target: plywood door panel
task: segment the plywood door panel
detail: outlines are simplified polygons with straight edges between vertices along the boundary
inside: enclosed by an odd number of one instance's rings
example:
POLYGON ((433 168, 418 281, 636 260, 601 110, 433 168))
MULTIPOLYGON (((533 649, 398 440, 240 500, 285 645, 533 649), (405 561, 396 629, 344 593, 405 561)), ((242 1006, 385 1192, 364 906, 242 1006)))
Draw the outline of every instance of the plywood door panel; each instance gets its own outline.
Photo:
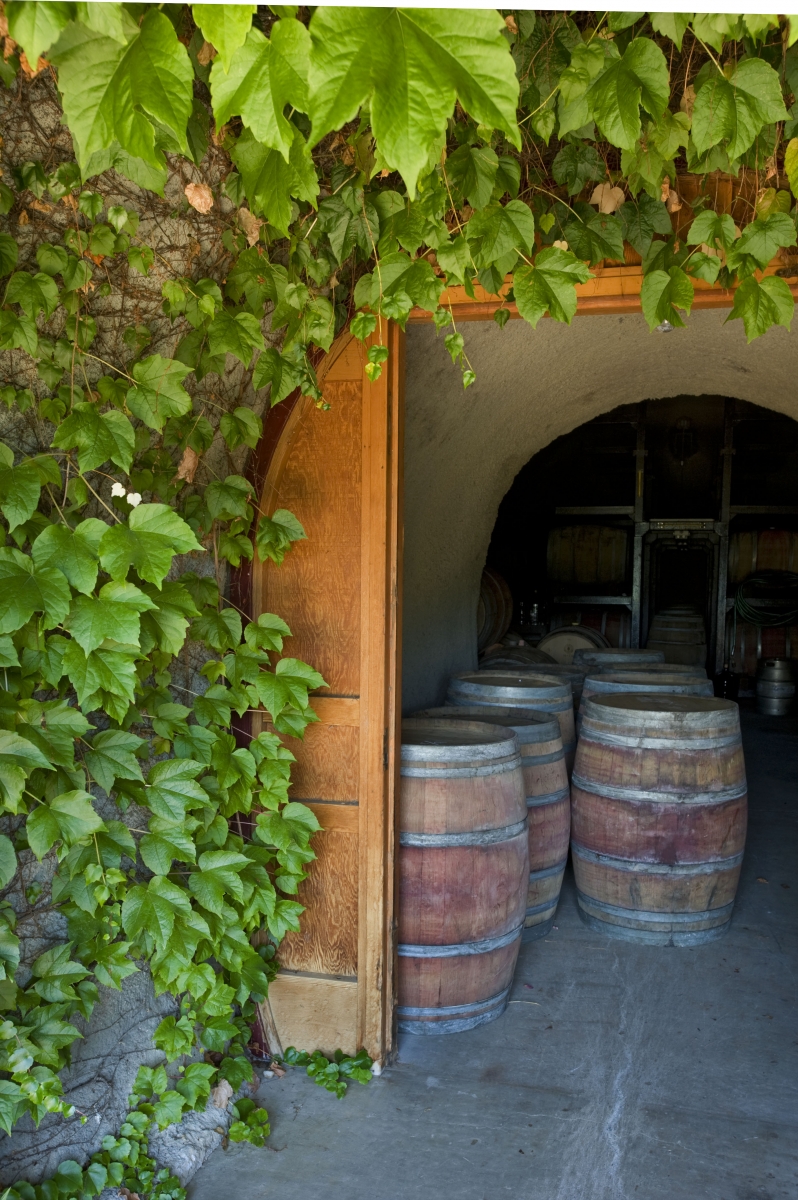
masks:
POLYGON ((386 332, 392 356, 381 380, 371 385, 364 375, 364 351, 353 339, 339 339, 319 372, 331 411, 323 413, 301 400, 281 427, 262 492, 262 511, 287 507, 303 522, 308 540, 296 545, 279 568, 268 562, 256 570, 253 589, 256 612, 278 612, 293 630, 285 651, 309 662, 323 674, 330 687, 311 700, 320 720, 307 730, 304 740, 288 739, 296 759, 291 797, 309 803, 324 829, 312 839, 317 856, 297 897, 306 906, 301 932, 287 936, 279 952, 281 972, 271 989, 273 1026, 281 1042, 311 1048, 363 1047, 382 1061, 391 1050, 394 997, 394 890, 393 845, 396 762, 395 741, 400 709, 398 694, 398 596, 401 361, 403 347, 398 329, 386 332), (302 997, 301 1006, 289 1003, 289 997, 302 997))
POLYGON ((305 528, 308 540, 296 543, 279 569, 267 568, 269 609, 285 617, 294 635, 287 645, 287 653, 310 663, 322 674, 334 694, 352 696, 359 694, 360 645, 361 462, 362 392, 360 381, 331 383, 325 393, 332 408, 325 413, 308 403, 292 429, 291 440, 272 508, 287 508, 297 516, 305 528))

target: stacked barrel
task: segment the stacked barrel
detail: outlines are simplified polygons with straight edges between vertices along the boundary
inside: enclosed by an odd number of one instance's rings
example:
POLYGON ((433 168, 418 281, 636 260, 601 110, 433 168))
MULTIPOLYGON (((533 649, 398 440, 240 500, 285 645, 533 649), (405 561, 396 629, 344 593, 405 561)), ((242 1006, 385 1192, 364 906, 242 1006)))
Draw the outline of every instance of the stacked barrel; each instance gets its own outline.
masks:
POLYGON ((499 1017, 506 1007, 520 944, 546 936, 555 920, 570 843, 580 915, 588 925, 604 934, 659 945, 693 946, 722 935, 731 918, 746 836, 746 782, 737 705, 714 697, 704 668, 697 664, 665 662, 662 650, 609 649, 580 650, 573 664, 535 664, 528 670, 480 670, 451 678, 445 706, 425 710, 403 723, 400 814, 399 1028, 406 1033, 439 1034, 470 1029, 499 1017), (575 746, 574 697, 581 692, 579 741, 575 746))

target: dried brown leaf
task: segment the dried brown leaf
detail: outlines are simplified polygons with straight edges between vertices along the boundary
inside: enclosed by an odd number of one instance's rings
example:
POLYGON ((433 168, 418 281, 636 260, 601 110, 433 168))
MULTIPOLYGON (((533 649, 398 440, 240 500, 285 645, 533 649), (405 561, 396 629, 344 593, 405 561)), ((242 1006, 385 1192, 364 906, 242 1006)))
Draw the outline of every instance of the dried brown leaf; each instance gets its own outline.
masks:
POLYGON ((191 447, 187 446, 183 452, 174 480, 183 480, 189 483, 193 482, 199 463, 199 455, 191 447))
POLYGON ((204 41, 200 49, 197 53, 197 60, 200 65, 207 66, 216 57, 217 53, 216 49, 210 42, 204 41))
POLYGON ((18 219, 18 225, 27 225, 29 222, 29 217, 27 211, 23 209, 20 213, 18 219))
POLYGON ((680 110, 692 119, 693 111, 696 99, 696 92, 693 85, 688 85, 684 91, 680 103, 680 110))
POLYGON ((242 207, 238 209, 238 220, 249 246, 253 246, 258 241, 260 230, 264 222, 258 218, 248 209, 242 207))
POLYGON ((505 17, 505 24, 508 30, 514 35, 518 33, 518 25, 513 15, 510 14, 505 17))
POLYGON ((222 1079, 211 1091, 210 1095, 214 1106, 220 1109, 226 1109, 229 1102, 233 1095, 233 1089, 230 1083, 226 1079, 222 1079))
POLYGON ((213 206, 214 201, 213 194, 209 186, 204 183, 189 183, 184 189, 184 193, 189 203, 194 209, 203 214, 207 214, 213 206))
POLYGON ((600 213, 610 214, 616 211, 624 201, 625 197, 622 189, 607 182, 596 185, 589 203, 597 205, 600 213))

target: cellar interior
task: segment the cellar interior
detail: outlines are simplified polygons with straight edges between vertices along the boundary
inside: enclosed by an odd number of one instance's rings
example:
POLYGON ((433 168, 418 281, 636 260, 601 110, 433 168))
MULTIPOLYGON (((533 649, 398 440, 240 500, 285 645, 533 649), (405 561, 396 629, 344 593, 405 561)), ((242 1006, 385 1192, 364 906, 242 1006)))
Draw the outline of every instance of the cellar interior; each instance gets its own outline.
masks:
POLYGON ((618 407, 550 443, 521 469, 501 503, 487 555, 487 566, 494 579, 483 580, 478 635, 482 654, 501 633, 506 641, 551 644, 558 661, 567 661, 567 642, 545 638, 552 630, 575 626, 597 631, 609 647, 646 647, 655 615, 675 609, 691 610, 703 620, 707 651, 703 664, 711 677, 728 668, 742 697, 753 694, 758 661, 773 657, 791 659, 798 650, 798 611, 791 622, 795 598, 789 574, 798 571, 798 422, 750 402, 715 396, 679 396, 618 407), (497 604, 492 597, 497 576, 503 593, 497 604), (740 585, 753 577, 739 602, 735 602, 740 585), (513 613, 508 631, 500 628, 509 620, 508 599, 513 613))

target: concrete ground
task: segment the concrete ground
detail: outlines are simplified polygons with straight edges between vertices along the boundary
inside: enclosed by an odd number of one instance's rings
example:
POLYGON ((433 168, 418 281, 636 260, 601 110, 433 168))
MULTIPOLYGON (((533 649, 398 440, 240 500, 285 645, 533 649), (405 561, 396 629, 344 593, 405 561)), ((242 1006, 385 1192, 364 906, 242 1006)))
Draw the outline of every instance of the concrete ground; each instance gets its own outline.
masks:
POLYGON ((214 1153, 188 1190, 190 1200, 496 1200, 791 1200, 798 1197, 798 1025, 796 1021, 798 790, 798 722, 764 718, 744 712, 744 735, 751 801, 749 837, 732 929, 722 940, 696 949, 660 949, 610 940, 585 928, 577 914, 572 877, 567 878, 556 926, 547 939, 522 948, 508 1011, 496 1023, 448 1038, 403 1037, 396 1064, 365 1087, 353 1084, 340 1102, 297 1070, 262 1083, 257 1097, 269 1110, 273 1132, 264 1150, 241 1145, 214 1153))

